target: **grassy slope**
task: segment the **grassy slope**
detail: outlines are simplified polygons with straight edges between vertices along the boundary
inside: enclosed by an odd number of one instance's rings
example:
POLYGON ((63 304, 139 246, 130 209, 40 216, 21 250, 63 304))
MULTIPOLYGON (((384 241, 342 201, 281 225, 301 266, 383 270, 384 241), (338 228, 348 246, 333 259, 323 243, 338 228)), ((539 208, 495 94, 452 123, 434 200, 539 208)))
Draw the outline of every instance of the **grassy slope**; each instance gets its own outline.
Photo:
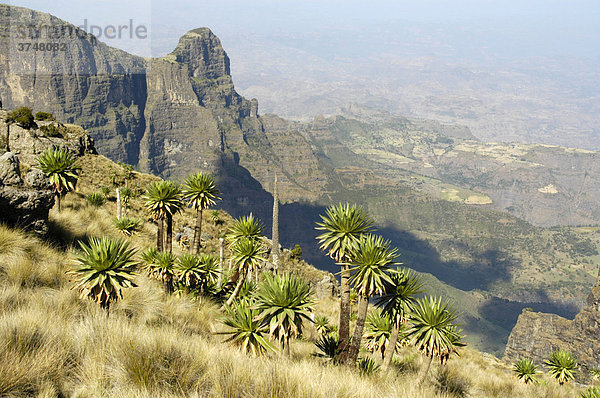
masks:
MULTIPOLYGON (((455 289, 440 284, 435 288, 447 291, 456 302, 471 304, 465 307, 463 321, 472 338, 470 342, 480 349, 500 354, 521 310, 528 307, 569 317, 574 316, 583 304, 596 277, 599 263, 595 255, 600 239, 597 233, 574 228, 541 228, 501 211, 494 210, 488 205, 468 205, 463 202, 471 197, 473 203, 485 200, 485 195, 430 177, 415 173, 401 163, 405 157, 416 152, 425 158, 430 155, 420 154, 419 150, 428 146, 448 146, 453 140, 436 133, 396 124, 371 126, 343 118, 315 119, 306 134, 323 163, 332 169, 340 182, 318 202, 324 205, 338 201, 350 201, 364 206, 375 219, 382 233, 401 249, 403 263, 419 271, 429 273, 455 289), (397 153, 385 143, 384 137, 394 137, 400 141, 405 140, 405 145, 396 144, 397 153), (371 153, 361 153, 368 149, 381 150, 391 159, 381 159, 371 153)), ((317 257, 310 260, 321 266, 317 257)), ((310 244, 308 239, 301 244, 310 244)))
MULTIPOLYGON (((108 316, 93 303, 79 298, 67 273, 71 266, 74 240, 96 235, 118 236, 111 223, 115 203, 109 202, 97 210, 86 205, 83 195, 110 182, 109 168, 119 171, 119 167, 102 157, 88 155, 80 161, 83 168, 78 192, 67 195, 62 214, 52 210, 50 216, 54 243, 41 241, 36 237, 0 226, 0 395, 52 397, 60 395, 77 397, 128 396, 289 397, 293 396, 316 397, 424 397, 443 396, 436 387, 434 366, 431 379, 421 388, 414 387, 414 380, 421 363, 420 356, 407 347, 399 357, 400 366, 388 375, 363 376, 350 369, 328 366, 310 354, 315 351, 309 338, 293 343, 293 357, 290 362, 275 354, 267 358, 251 358, 233 349, 214 333, 221 330, 218 306, 210 301, 182 296, 167 296, 158 284, 142 275, 136 277, 139 287, 127 290, 122 301, 115 305, 108 316)), ((462 358, 450 360, 451 380, 468 388, 472 396, 568 397, 574 394, 574 386, 559 387, 555 382, 547 381, 538 386, 523 386, 511 376, 505 364, 471 349, 465 349, 462 358)), ((154 227, 147 222, 142 232, 129 240, 140 249, 153 243, 154 227)), ((316 306, 316 312, 336 318, 334 299, 323 299, 316 306)), ((142 186, 156 178, 136 173, 129 184, 142 186)), ((213 237, 222 231, 209 222, 207 217, 205 230, 213 237)), ((130 212, 138 215, 140 200, 134 198, 130 212)), ((221 213, 225 227, 231 219, 221 213)), ((186 215, 175 221, 177 225, 186 221, 186 215)), ((210 239, 205 245, 210 252, 213 243, 210 239)), ((305 265, 297 262, 293 267, 301 270, 305 265)))
MULTIPOLYGON (((428 290, 431 294, 447 296, 462 311, 461 320, 467 336, 467 342, 478 349, 502 356, 504 344, 510 330, 497 325, 481 316, 479 310, 486 302, 485 296, 478 292, 466 292, 445 284, 430 274, 424 274, 428 284, 428 290)), ((78 191, 81 196, 97 191, 104 186, 113 187, 113 178, 118 185, 128 184, 136 192, 142 192, 141 187, 158 178, 151 175, 140 173, 134 173, 131 180, 126 180, 122 177, 125 172, 122 168, 103 156, 86 155, 80 162, 82 169, 82 178, 78 186, 78 191)), ((323 273, 305 263, 290 259, 288 255, 286 264, 289 268, 311 280, 318 281, 324 277, 323 273)), ((209 219, 209 212, 205 212, 203 233, 216 238, 223 234, 231 220, 228 214, 222 211, 220 213, 224 224, 218 227, 209 219)), ((144 233, 135 237, 139 245, 150 246, 154 244, 154 239, 150 225, 146 223, 144 233)), ((189 210, 182 216, 175 216, 175 231, 185 225, 193 227, 192 214, 189 210)), ((70 225, 71 230, 76 230, 75 225, 83 225, 67 221, 78 215, 70 214, 68 210, 62 215, 54 215, 60 217, 62 225, 70 225)), ((205 242, 205 251, 218 256, 218 244, 216 239, 211 239, 205 242)), ((140 200, 134 198, 129 206, 132 214, 143 214, 140 200)), ((328 313, 331 319, 337 319, 337 305, 328 305, 322 307, 322 312, 328 313)), ((114 202, 108 202, 101 211, 112 209, 116 206, 114 202)), ((78 235, 83 236, 86 232, 80 231, 78 235)))

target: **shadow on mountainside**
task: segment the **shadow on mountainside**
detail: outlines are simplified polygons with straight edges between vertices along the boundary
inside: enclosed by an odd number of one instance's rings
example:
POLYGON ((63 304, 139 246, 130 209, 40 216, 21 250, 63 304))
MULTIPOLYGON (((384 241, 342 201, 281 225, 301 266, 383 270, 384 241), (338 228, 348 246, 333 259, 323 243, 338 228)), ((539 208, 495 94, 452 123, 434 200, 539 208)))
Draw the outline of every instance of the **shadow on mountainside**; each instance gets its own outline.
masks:
MULTIPOLYGON (((497 325, 504 328, 512 328, 516 323, 518 317, 524 308, 529 308, 536 312, 553 313, 568 319, 573 319, 580 309, 573 304, 569 304, 555 303, 550 301, 530 302, 520 302, 507 300, 496 297, 491 297, 479 308, 479 312, 484 318, 497 325)), ((542 297, 546 296, 541 291, 537 293, 542 297)))
MULTIPOLYGON (((456 261, 442 261, 439 251, 428 242, 407 231, 388 226, 380 229, 379 233, 391 240, 396 247, 401 251, 401 261, 411 268, 421 272, 431 273, 439 279, 452 286, 465 291, 476 289, 487 290, 495 283, 510 280, 510 269, 517 264, 504 253, 498 250, 487 250, 479 252, 470 248, 469 252, 473 259, 468 263, 460 263, 456 261)), ((465 244, 457 241, 452 243, 456 247, 465 244)))
MULTIPOLYGON (((468 243, 453 241, 454 246, 464 245, 473 258, 467 264, 456 261, 444 261, 436 248, 426 240, 418 238, 414 233, 391 226, 378 228, 378 233, 391 240, 393 245, 399 248, 401 255, 399 260, 405 266, 420 272, 430 273, 446 284, 466 292, 474 289, 486 291, 496 283, 510 281, 510 270, 517 265, 508 253, 498 250, 477 251, 474 247, 467 247, 468 243)), ((537 311, 548 312, 571 318, 577 313, 578 309, 572 305, 551 303, 543 291, 537 291, 538 302, 521 302, 505 300, 494 296, 489 298, 477 309, 476 313, 464 313, 460 318, 466 333, 478 333, 478 347, 494 354, 500 355, 518 316, 524 308, 530 307, 537 311)), ((326 255, 319 248, 316 238, 321 232, 315 229, 316 223, 321 220, 320 215, 325 213, 326 206, 307 202, 294 202, 280 205, 280 242, 283 247, 292 248, 297 244, 301 246, 303 259, 318 268, 332 273, 338 277, 339 267, 326 255)), ((220 178, 219 183, 223 192, 223 199, 219 206, 235 217, 246 215, 251 212, 265 224, 265 235, 271 237, 273 196, 242 167, 231 164, 227 167, 236 167, 236 172, 220 178)), ((429 291, 431 295, 437 292, 429 291)))
MULTIPOLYGON (((430 273, 442 281, 464 291, 475 289, 483 289, 500 280, 508 280, 510 268, 515 263, 504 260, 504 253, 489 250, 480 254, 479 261, 490 265, 478 270, 476 263, 467 267, 455 262, 445 262, 441 260, 439 252, 426 241, 420 239, 410 232, 387 227, 380 228, 378 232, 392 241, 401 252, 400 261, 406 266, 420 272, 430 273), (495 272, 491 272, 491 268, 495 268, 495 272)), ((502 357, 506 343, 519 315, 524 308, 532 308, 536 311, 555 313, 562 316, 571 318, 579 311, 575 306, 551 302, 543 291, 538 291, 536 296, 540 297, 540 302, 521 302, 511 301, 492 296, 479 306, 474 314, 463 312, 460 317, 460 322, 471 343, 476 345, 480 349, 502 357)), ((303 259, 319 268, 333 273, 338 277, 339 267, 319 249, 315 238, 320 232, 315 229, 315 223, 320 220, 320 214, 324 214, 326 207, 307 203, 292 203, 281 206, 280 215, 280 233, 282 246, 291 247, 299 243, 303 250, 303 259)), ((429 286, 428 294, 436 294, 429 286)))
MULTIPOLYGON (((451 248, 460 250, 468 254, 470 259, 463 262, 455 260, 445 261, 436 247, 426 240, 420 238, 413 233, 394 226, 378 227, 378 233, 391 240, 392 244, 399 249, 401 255, 399 261, 416 271, 429 273, 449 285, 464 291, 477 290, 489 291, 495 284, 511 282, 511 270, 518 265, 507 250, 495 249, 480 250, 464 240, 447 238, 439 244, 451 244, 451 248)), ((295 244, 299 244, 303 251, 303 258, 308 262, 323 270, 336 274, 340 269, 325 253, 321 251, 315 238, 321 233, 315 229, 317 222, 321 221, 320 215, 325 213, 326 206, 307 202, 294 202, 280 205, 280 242, 284 247, 293 248, 295 244)), ((235 217, 246 215, 251 212, 262 220, 265 225, 265 235, 271 236, 273 196, 242 167, 235 165, 238 170, 220 179, 219 183, 223 192, 223 200, 219 205, 235 217)), ((557 309, 558 313, 567 315, 573 312, 572 308, 557 309)), ((535 292, 540 299, 535 302, 544 302, 545 292, 535 292)))

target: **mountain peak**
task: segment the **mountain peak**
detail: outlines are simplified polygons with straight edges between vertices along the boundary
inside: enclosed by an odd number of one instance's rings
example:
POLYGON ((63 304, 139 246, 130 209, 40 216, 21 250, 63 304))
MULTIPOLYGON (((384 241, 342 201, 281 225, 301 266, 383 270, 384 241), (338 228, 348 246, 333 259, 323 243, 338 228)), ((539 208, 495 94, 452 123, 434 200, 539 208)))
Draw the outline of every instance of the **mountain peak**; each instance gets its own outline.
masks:
POLYGON ((188 65, 191 77, 200 78, 215 79, 221 77, 230 75, 230 60, 223 48, 219 39, 209 28, 203 27, 189 31, 180 38, 177 46, 174 51, 167 57, 177 62, 188 65))
POLYGON ((188 36, 197 36, 204 37, 208 38, 215 37, 214 33, 212 32, 210 28, 206 27, 198 27, 200 28, 193 29, 189 31, 185 34, 181 38, 188 36))

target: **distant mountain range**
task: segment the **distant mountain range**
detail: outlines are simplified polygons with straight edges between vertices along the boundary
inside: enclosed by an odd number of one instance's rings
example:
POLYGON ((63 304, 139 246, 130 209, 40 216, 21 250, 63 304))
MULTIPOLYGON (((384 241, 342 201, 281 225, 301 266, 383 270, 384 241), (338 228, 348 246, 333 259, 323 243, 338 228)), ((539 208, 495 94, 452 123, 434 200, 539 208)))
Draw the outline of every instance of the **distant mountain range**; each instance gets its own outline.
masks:
POLYGON ((357 202, 373 215, 382 234, 400 248, 405 265, 430 274, 435 293, 450 295, 464 308, 465 329, 474 345, 499 353, 523 306, 572 315, 582 306, 598 271, 598 229, 586 225, 599 223, 598 199, 600 155, 594 152, 538 145, 484 143, 477 139, 470 128, 423 119, 409 119, 359 105, 345 107, 335 116, 320 116, 308 121, 290 121, 272 114, 260 115, 257 101, 244 99, 234 88, 229 59, 217 37, 207 28, 195 29, 182 36, 176 48, 166 57, 146 60, 109 47, 82 33, 68 39, 66 51, 16 51, 17 26, 11 20, 36 26, 48 24, 75 27, 52 16, 22 8, 0 5, 2 47, 0 54, 0 89, 5 107, 29 106, 56 114, 60 120, 81 125, 95 138, 99 152, 114 160, 127 162, 146 172, 177 180, 199 169, 215 174, 223 191, 221 206, 235 216, 254 212, 269 225, 274 173, 278 174, 281 200, 281 242, 287 246, 299 243, 307 260, 323 269, 338 269, 317 249, 314 226, 327 205, 340 201, 357 202))
MULTIPOLYGON (((253 37, 230 33, 224 38, 233 55, 233 71, 238 89, 244 96, 260 98, 263 110, 288 118, 306 120, 307 115, 333 115, 351 103, 358 103, 397 114, 468 126, 476 137, 486 141, 541 143, 600 150, 600 73, 596 66, 598 61, 591 57, 598 52, 590 48, 590 59, 552 56, 523 56, 518 59, 494 63, 486 60, 486 54, 481 54, 479 63, 473 54, 460 58, 461 48, 451 47, 449 43, 440 43, 415 26, 398 27, 402 21, 393 26, 368 29, 357 27, 327 31, 319 36, 309 32, 253 37)), ((454 43, 466 47, 477 38, 463 31, 463 42, 455 36, 454 43)))

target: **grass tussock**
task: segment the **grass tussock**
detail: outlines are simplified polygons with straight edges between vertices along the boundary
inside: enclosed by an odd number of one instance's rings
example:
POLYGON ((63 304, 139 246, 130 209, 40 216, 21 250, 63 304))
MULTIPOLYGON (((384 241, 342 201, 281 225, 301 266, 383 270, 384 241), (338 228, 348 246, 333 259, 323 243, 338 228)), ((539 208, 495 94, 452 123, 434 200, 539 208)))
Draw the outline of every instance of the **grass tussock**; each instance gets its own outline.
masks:
POLYGON ((37 238, 22 232, 10 229, 0 224, 0 274, 4 283, 19 286, 26 288, 45 287, 59 288, 66 280, 64 259, 65 255, 37 238))
POLYGON ((471 385, 470 379, 459 373, 455 368, 451 368, 447 366, 443 366, 439 368, 435 378, 437 390, 441 393, 446 393, 452 397, 463 398, 468 396, 471 385))
MULTIPOLYGON (((411 348, 403 348, 395 359, 390 372, 381 372, 377 355, 369 357, 373 362, 368 371, 335 365, 323 358, 315 356, 317 331, 309 326, 304 336, 291 344, 291 360, 276 352, 264 357, 248 356, 233 346, 223 342, 220 304, 185 294, 167 294, 161 284, 139 272, 135 279, 137 287, 126 289, 122 299, 105 311, 93 302, 80 299, 66 272, 73 267, 73 256, 77 241, 100 235, 123 237, 113 224, 115 203, 108 200, 96 208, 85 204, 85 194, 101 190, 100 184, 110 185, 111 180, 90 178, 97 168, 89 167, 82 170, 81 192, 66 195, 62 212, 52 211, 50 215, 52 240, 46 241, 0 225, 0 396, 15 397, 332 397, 397 397, 420 398, 465 396, 472 397, 571 397, 579 395, 579 389, 572 385, 560 386, 554 381, 542 376, 540 384, 522 384, 513 376, 509 365, 470 349, 461 350, 461 357, 451 359, 444 369, 434 364, 429 377, 421 388, 414 382, 424 362, 422 357, 411 348)), ((203 251, 218 254, 218 241, 232 220, 220 211, 220 223, 212 222, 206 213, 203 231, 213 238, 203 241, 203 251)), ((135 247, 141 249, 154 245, 154 223, 146 222, 139 233, 125 238, 135 247)), ((338 302, 332 298, 322 298, 315 306, 316 315, 326 315, 334 325, 338 316, 338 302)), ((144 217, 139 198, 132 198, 129 207, 132 216, 144 217)), ((192 225, 194 216, 187 211, 175 218, 175 225, 192 225)), ((289 265, 302 275, 303 263, 296 259, 289 265)), ((144 176, 135 172, 131 184, 142 184, 144 176)), ((175 246, 175 254, 181 253, 183 249, 175 246)), ((106 167, 115 167, 101 159, 106 167)))
POLYGON ((318 397, 335 396, 348 397, 395 396, 406 393, 427 396, 414 389, 402 387, 402 383, 385 384, 386 376, 380 375, 373 378, 362 378, 353 370, 322 365, 310 358, 289 361, 276 355, 271 358, 248 357, 239 351, 221 343, 216 337, 202 330, 190 331, 190 320, 197 316, 198 308, 186 298, 172 298, 173 302, 152 311, 154 299, 135 303, 145 308, 140 312, 153 314, 152 324, 148 325, 149 316, 132 317, 120 307, 108 315, 91 303, 79 303, 77 297, 62 291, 29 292, 30 297, 18 308, 6 311, 0 319, 0 395, 19 396, 32 396, 51 391, 67 396, 237 396, 242 397, 257 396, 281 397, 302 396, 318 397), (177 307, 179 315, 188 313, 182 322, 177 319, 169 322, 165 312, 177 307))
POLYGON ((463 357, 451 360, 447 366, 452 372, 446 376, 441 390, 440 371, 432 372, 431 379, 420 389, 413 383, 420 366, 419 357, 408 348, 401 353, 405 367, 386 374, 378 370, 367 376, 354 369, 329 365, 324 361, 311 355, 314 350, 311 341, 301 340, 292 345, 292 360, 288 360, 275 353, 268 357, 251 357, 222 342, 221 337, 210 333, 219 313, 216 304, 193 301, 187 297, 167 296, 153 280, 139 285, 137 294, 127 294, 119 305, 114 307, 108 315, 93 303, 80 300, 75 291, 63 289, 28 289, 11 285, 0 289, 0 304, 3 309, 0 324, 0 396, 53 396, 94 397, 115 396, 166 397, 187 396, 210 397, 437 397, 465 396, 480 397, 570 397, 575 392, 572 386, 561 387, 548 380, 546 384, 523 385, 510 375, 510 370, 490 364, 477 352, 465 350, 463 357))

